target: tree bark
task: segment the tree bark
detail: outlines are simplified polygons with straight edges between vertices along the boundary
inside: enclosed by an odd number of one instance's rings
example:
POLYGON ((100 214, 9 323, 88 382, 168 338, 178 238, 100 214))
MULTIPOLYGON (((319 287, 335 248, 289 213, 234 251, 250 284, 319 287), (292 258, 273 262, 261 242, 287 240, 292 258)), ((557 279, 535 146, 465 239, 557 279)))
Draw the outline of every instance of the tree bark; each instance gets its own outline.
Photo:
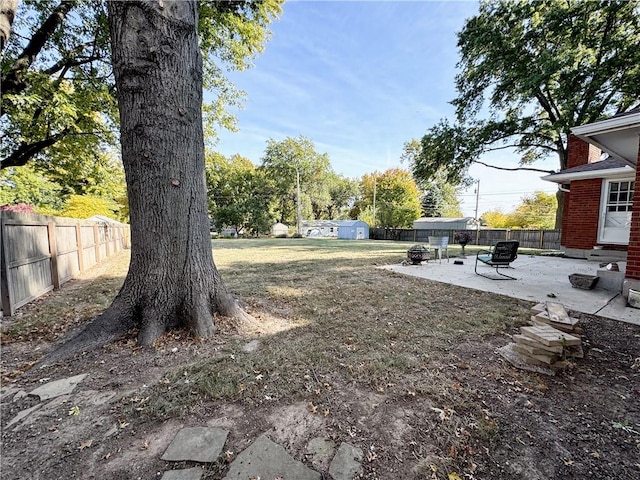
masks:
POLYGON ((227 291, 213 261, 207 207, 202 116, 202 64, 197 35, 198 9, 196 1, 127 1, 110 1, 108 6, 113 62, 120 114, 122 157, 126 175, 131 225, 131 263, 123 287, 111 306, 74 338, 44 359, 47 363, 84 349, 101 345, 122 335, 132 328, 139 328, 138 343, 149 346, 168 328, 185 327, 198 337, 209 337, 215 333, 214 314, 248 318, 227 291))

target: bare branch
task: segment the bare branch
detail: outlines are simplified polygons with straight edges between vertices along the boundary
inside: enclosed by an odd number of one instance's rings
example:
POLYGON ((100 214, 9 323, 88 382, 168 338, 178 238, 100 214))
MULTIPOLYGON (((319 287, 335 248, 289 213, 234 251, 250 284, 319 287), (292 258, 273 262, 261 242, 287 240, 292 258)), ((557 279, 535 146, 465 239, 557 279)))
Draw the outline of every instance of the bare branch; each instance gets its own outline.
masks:
POLYGON ((64 131, 37 142, 31 143, 22 143, 17 149, 4 159, 0 160, 0 170, 6 168, 14 166, 23 166, 35 155, 41 152, 54 144, 59 140, 66 135, 67 131, 64 131))
POLYGON ((491 168, 508 171, 531 171, 550 174, 557 173, 553 170, 547 170, 525 167, 519 167, 513 168, 501 167, 493 165, 488 164, 484 162, 478 160, 474 160, 473 163, 481 164, 482 165, 491 168))
POLYGON ((23 75, 33 63, 44 46, 64 19, 70 10, 75 7, 76 1, 63 0, 53 11, 38 30, 34 34, 30 41, 19 56, 15 61, 6 75, 2 80, 3 93, 18 93, 25 89, 27 85, 24 80, 23 75))

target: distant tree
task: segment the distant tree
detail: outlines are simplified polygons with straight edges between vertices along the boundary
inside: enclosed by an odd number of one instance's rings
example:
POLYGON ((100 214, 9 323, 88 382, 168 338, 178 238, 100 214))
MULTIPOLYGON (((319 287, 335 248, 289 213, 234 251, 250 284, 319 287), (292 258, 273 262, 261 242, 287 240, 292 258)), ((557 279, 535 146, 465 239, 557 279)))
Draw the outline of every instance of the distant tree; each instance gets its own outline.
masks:
POLYGON ((553 229, 555 224, 555 217, 557 205, 557 201, 555 195, 546 193, 541 191, 537 191, 532 195, 522 197, 521 202, 513 212, 504 213, 500 210, 489 211, 482 214, 481 219, 482 223, 489 227, 496 228, 519 228, 542 229, 553 229))
POLYGON ((74 218, 85 219, 95 215, 104 216, 116 220, 120 220, 117 213, 119 209, 115 203, 104 198, 93 195, 71 195, 65 203, 64 207, 59 213, 61 216, 74 218))
POLYGON ((335 173, 328 176, 328 189, 329 201, 322 212, 315 218, 324 219, 347 219, 350 209, 355 202, 358 192, 358 182, 335 173))
POLYGON ((372 225, 390 228, 396 228, 411 227, 414 220, 420 217, 421 209, 419 191, 410 173, 406 170, 391 168, 382 173, 365 174, 362 178, 360 183, 361 197, 353 210, 353 214, 357 215, 359 219, 365 220, 373 209, 374 185, 376 194, 375 209, 375 219, 371 218, 372 225))
POLYGON ((529 165, 549 155, 556 155, 561 169, 567 166, 567 139, 570 129, 634 107, 640 97, 640 28, 640 0, 616 0, 601 2, 571 0, 515 1, 483 1, 478 14, 468 20, 457 38, 461 54, 456 79, 457 96, 452 103, 456 108, 457 122, 452 124, 445 118, 429 129, 422 139, 422 150, 414 165, 415 178, 429 179, 435 172, 444 169, 450 182, 456 183, 464 179, 471 162, 492 166, 478 160, 482 154, 494 150, 512 148, 520 155, 519 165, 505 170, 527 170, 547 172, 529 165))
POLYGON ((296 224, 297 175, 299 175, 303 210, 307 218, 317 213, 320 217, 332 200, 329 191, 331 179, 334 174, 328 155, 317 152, 314 143, 303 135, 296 138, 288 137, 281 141, 269 140, 262 159, 260 168, 264 171, 267 178, 272 182, 277 200, 275 208, 276 217, 279 222, 292 224, 296 224))
POLYGON ((33 206, 36 211, 44 211, 48 213, 61 209, 64 203, 64 198, 62 194, 62 187, 51 181, 45 176, 37 171, 31 166, 25 166, 23 167, 13 167, 0 170, 0 204, 10 204, 25 203, 33 206))
POLYGON ((504 213, 500 210, 493 210, 482 213, 480 220, 481 224, 486 226, 490 228, 507 228, 511 227, 509 217, 509 215, 504 213))
POLYGON ((412 172, 417 185, 422 192, 420 200, 422 207, 422 215, 426 217, 461 217, 462 215, 458 194, 459 185, 468 183, 467 179, 462 180, 455 178, 451 181, 448 177, 446 168, 442 167, 423 176, 416 175, 416 164, 422 155, 422 145, 419 140, 414 139, 405 143, 403 147, 403 152, 401 156, 401 161, 407 163, 412 172))
POLYGON ((557 200, 555 195, 546 193, 541 191, 537 191, 533 195, 523 197, 522 202, 513 213, 509 214, 509 222, 511 227, 529 228, 536 229, 550 229, 554 228, 557 205, 557 200))
POLYGON ((228 227, 234 228, 237 234, 247 233, 254 234, 268 233, 273 222, 273 217, 270 210, 273 202, 273 188, 262 170, 257 169, 251 161, 236 154, 228 159, 219 154, 207 154, 206 168, 209 203, 209 212, 218 231, 228 227))

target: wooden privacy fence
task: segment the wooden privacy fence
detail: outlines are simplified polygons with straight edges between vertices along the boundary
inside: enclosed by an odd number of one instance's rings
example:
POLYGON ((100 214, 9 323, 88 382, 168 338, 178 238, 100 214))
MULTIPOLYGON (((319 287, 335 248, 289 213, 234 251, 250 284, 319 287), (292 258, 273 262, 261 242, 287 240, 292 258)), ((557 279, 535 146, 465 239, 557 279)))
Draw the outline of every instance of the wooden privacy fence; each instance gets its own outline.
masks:
POLYGON ((103 223, 65 218, 23 214, 1 211, 0 216, 0 255, 1 262, 0 275, 3 316, 13 316, 16 309, 51 290, 56 289, 79 273, 84 271, 119 251, 130 246, 130 234, 129 225, 116 223, 103 223))
MULTIPOLYGON (((546 249, 556 250, 560 249, 560 230, 538 230, 482 229, 478 230, 464 230, 471 235, 471 245, 492 245, 501 240, 519 240, 521 248, 546 249)), ((370 238, 376 240, 389 240, 406 241, 418 243, 428 243, 428 236, 449 236, 449 244, 455 244, 453 237, 455 233, 463 230, 418 229, 398 229, 370 228, 370 238)))

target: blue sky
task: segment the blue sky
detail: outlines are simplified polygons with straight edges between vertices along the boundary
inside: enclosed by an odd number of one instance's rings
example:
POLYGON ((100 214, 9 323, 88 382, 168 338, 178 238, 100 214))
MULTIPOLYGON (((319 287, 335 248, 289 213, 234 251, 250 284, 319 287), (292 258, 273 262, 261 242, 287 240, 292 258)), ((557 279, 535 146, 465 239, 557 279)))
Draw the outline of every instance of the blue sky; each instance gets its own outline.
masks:
MULTIPOLYGON (((286 2, 281 18, 271 26, 272 37, 253 68, 242 72, 231 72, 230 79, 248 95, 243 109, 236 112, 239 132, 221 132, 217 150, 224 155, 240 154, 259 164, 268 139, 278 140, 303 135, 314 141, 317 151, 328 154, 336 172, 349 177, 359 177, 366 173, 393 167, 408 167, 400 162, 403 144, 413 138, 419 138, 443 116, 453 120, 454 109, 448 102, 455 97, 454 79, 458 57, 456 32, 462 29, 465 19, 477 13, 478 1, 300 1, 286 2)), ((476 165, 470 171, 471 176, 480 180, 479 214, 492 209, 512 210, 523 196, 538 190, 556 191, 553 184, 539 180, 540 173, 507 173, 476 165)), ((512 167, 518 162, 516 157, 504 151, 481 159, 490 163, 512 167)), ((463 214, 474 216, 476 198, 473 187, 461 195, 463 214)), ((557 168, 557 158, 534 166, 548 169, 557 168)))

